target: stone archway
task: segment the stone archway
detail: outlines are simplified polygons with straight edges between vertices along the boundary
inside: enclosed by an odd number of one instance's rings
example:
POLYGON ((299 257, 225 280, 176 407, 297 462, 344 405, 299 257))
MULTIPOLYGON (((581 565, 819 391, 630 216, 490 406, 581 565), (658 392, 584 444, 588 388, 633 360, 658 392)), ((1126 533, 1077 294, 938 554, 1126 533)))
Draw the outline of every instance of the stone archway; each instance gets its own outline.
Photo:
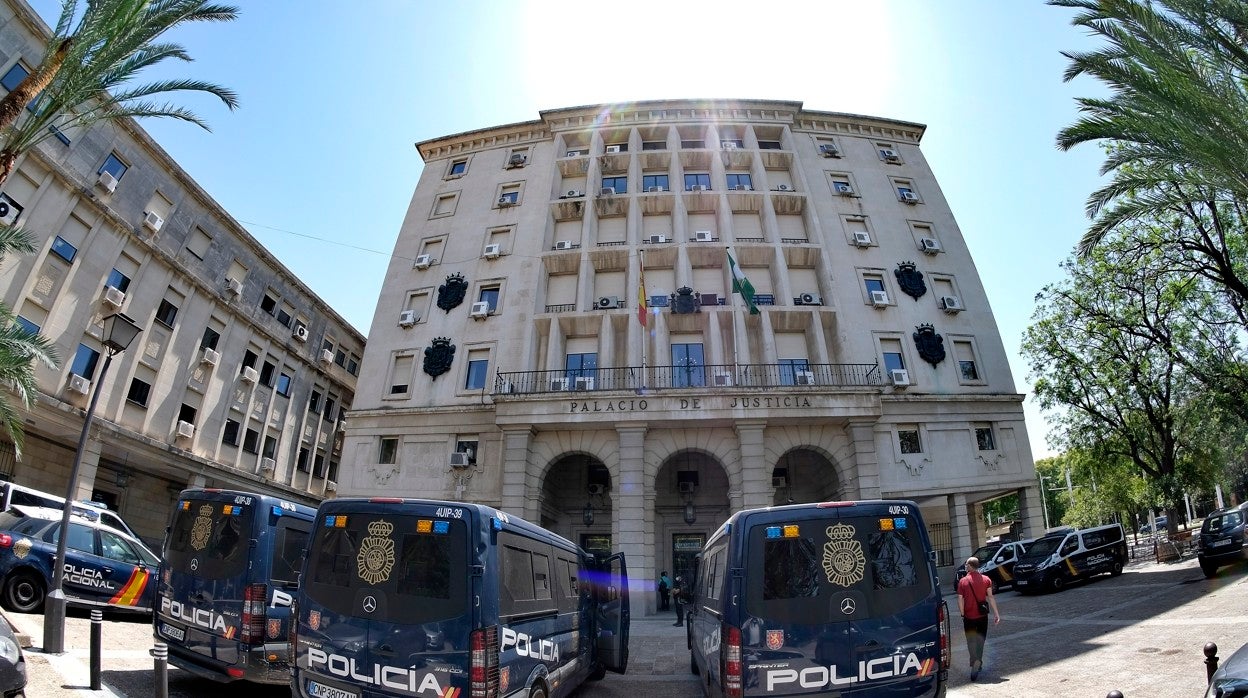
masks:
POLYGON ((598 459, 583 452, 561 455, 547 470, 542 485, 540 503, 540 525, 573 541, 592 552, 610 552, 612 548, 613 489, 609 469, 598 459))
POLYGON ((773 504, 778 505, 794 503, 811 503, 839 499, 841 492, 841 485, 834 462, 821 451, 806 447, 796 447, 782 454, 772 468, 773 504))
POLYGON ((668 457, 657 471, 654 486, 654 529, 655 571, 668 571, 673 578, 678 574, 692 572, 692 558, 713 532, 727 519, 731 512, 728 475, 719 460, 704 451, 688 449, 677 452, 668 457))

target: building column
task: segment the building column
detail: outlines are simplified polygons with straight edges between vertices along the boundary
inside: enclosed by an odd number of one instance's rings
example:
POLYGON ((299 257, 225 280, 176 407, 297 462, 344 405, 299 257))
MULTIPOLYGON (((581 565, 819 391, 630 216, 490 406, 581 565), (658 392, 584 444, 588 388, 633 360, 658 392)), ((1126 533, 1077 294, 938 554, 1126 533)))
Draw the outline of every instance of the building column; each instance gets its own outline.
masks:
POLYGON ((103 444, 101 440, 88 438, 84 445, 79 467, 78 479, 75 485, 75 494, 73 498, 76 501, 90 501, 99 465, 100 456, 103 444))
POLYGON ((1036 485, 1018 489, 1020 508, 1020 517, 1023 522, 1022 538, 1033 538, 1040 537, 1045 532, 1045 525, 1043 509, 1040 493, 1036 485))
POLYGON ((619 445, 619 485, 613 506, 612 537, 614 550, 624 554, 629 571, 631 598, 646 600, 636 612, 649 614, 654 612, 654 560, 646 554, 645 469, 644 451, 646 426, 617 426, 619 445))
POLYGON ((949 514, 951 539, 955 566, 960 560, 964 561, 976 548, 972 543, 968 515, 967 495, 961 493, 948 495, 947 500, 949 508, 949 514))
POLYGON ((530 492, 528 488, 528 460, 529 446, 534 430, 530 427, 503 429, 501 507, 504 511, 517 514, 529 521, 540 521, 538 500, 540 495, 540 488, 530 492))
POLYGON ((842 499, 874 499, 881 498, 880 469, 875 437, 876 421, 853 421, 847 424, 846 429, 854 456, 853 478, 839 484, 838 490, 842 499))
POLYGON ((771 469, 765 461, 765 443, 764 438, 765 422, 739 422, 734 426, 738 437, 738 448, 740 456, 740 473, 741 507, 745 509, 770 506, 773 502, 773 489, 771 485, 771 469))
POLYGON ((201 473, 193 473, 188 478, 186 488, 203 488, 207 486, 207 477, 201 473))

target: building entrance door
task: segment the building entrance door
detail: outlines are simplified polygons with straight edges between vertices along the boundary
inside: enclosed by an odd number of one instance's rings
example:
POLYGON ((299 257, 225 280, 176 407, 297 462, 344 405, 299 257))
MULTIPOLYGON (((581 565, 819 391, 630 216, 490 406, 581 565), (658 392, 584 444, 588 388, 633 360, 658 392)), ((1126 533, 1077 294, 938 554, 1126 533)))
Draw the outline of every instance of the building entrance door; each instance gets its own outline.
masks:
POLYGON ((696 556, 701 550, 705 542, 705 533, 679 533, 673 535, 672 555, 673 565, 673 579, 677 576, 682 576, 687 586, 691 586, 695 577, 696 567, 696 556))

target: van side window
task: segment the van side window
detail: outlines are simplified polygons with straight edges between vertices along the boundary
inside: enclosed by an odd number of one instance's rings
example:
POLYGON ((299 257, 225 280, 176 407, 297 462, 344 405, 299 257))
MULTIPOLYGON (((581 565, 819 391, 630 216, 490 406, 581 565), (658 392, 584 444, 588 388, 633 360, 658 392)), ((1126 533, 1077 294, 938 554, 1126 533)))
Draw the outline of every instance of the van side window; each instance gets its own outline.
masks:
POLYGON ((557 607, 551 598, 550 581, 549 553, 554 551, 550 546, 506 532, 499 534, 500 561, 501 565, 499 610, 501 616, 513 616, 556 612, 557 607))
POLYGON ((558 607, 561 612, 577 611, 579 599, 578 579, 579 575, 579 567, 578 563, 570 559, 560 556, 555 560, 555 570, 558 593, 558 607))
POLYGON ((1078 547, 1078 536, 1071 536, 1064 541, 1060 550, 1059 551, 1059 555, 1064 556, 1073 553, 1078 547))
POLYGON ((302 522, 283 517, 277 525, 272 550, 270 577, 273 581, 290 584, 297 584, 303 553, 307 546, 310 532, 310 523, 302 522))

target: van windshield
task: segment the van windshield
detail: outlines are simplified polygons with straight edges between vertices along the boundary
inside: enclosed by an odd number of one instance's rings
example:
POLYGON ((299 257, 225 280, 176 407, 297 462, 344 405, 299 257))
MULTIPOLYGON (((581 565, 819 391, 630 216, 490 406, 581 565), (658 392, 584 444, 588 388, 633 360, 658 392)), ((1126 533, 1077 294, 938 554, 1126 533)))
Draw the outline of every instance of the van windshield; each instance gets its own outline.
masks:
POLYGON ((797 537, 783 537, 786 526, 760 525, 751 528, 749 539, 748 569, 761 571, 756 575, 748 575, 746 609, 748 614, 780 621, 810 623, 826 622, 837 609, 830 607, 829 598, 850 591, 867 602, 866 613, 872 617, 894 614, 912 606, 933 594, 934 587, 918 521, 910 516, 884 517, 858 516, 849 518, 799 521, 797 537))
POLYGON ((356 592, 369 591, 379 593, 386 605, 386 619, 397 624, 421 623, 458 617, 467 611, 468 587, 466 528, 462 521, 435 520, 430 517, 384 513, 357 513, 322 516, 314 533, 305 588, 310 598, 336 612, 353 615, 360 613, 356 592), (336 525, 324 525, 328 519, 336 525))
POLYGON ((1026 551, 1025 556, 1029 558, 1042 558, 1047 557, 1056 552, 1061 544, 1065 540, 1065 536, 1055 536, 1038 539, 1028 547, 1026 551))
POLYGON ((252 506, 205 500, 181 500, 171 526, 166 557, 171 568, 180 571, 190 571, 194 561, 194 572, 197 576, 209 579, 218 579, 238 575, 247 568, 249 544, 254 514, 252 506))

